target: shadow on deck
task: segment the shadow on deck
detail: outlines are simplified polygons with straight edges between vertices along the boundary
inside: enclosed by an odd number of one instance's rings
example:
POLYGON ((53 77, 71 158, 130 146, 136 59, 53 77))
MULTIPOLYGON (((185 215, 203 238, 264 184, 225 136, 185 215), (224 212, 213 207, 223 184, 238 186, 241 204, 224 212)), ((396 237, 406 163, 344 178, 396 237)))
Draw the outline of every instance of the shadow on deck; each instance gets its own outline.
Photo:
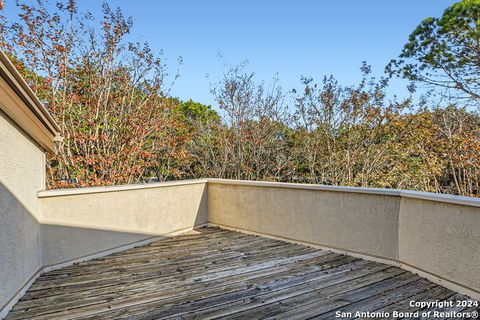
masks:
MULTIPOLYGON (((469 299, 399 268, 290 243, 214 228, 203 228, 179 236, 43 274, 33 285, 8 315, 7 319, 183 319, 194 318, 263 319, 267 318, 284 319, 334 319, 337 312, 344 312, 338 319, 346 319, 349 311, 354 317, 356 311, 387 312, 392 320, 394 311, 411 312, 419 311, 420 307, 409 307, 410 301, 463 300, 469 299)), ((441 309, 435 308, 421 310, 453 310, 459 312, 468 308, 466 307, 441 309)))

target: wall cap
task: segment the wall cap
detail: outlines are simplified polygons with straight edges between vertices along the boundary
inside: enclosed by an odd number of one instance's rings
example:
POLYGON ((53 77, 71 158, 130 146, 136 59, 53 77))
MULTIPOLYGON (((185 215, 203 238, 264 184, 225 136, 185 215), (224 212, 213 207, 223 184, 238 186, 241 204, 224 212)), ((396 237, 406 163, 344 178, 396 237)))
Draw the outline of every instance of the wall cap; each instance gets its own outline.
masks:
POLYGON ((368 194, 384 196, 397 196, 403 198, 408 198, 426 200, 436 202, 456 204, 476 207, 480 207, 480 198, 453 195, 427 192, 396 189, 366 188, 360 187, 334 186, 328 185, 306 184, 296 183, 271 182, 240 180, 208 179, 208 183, 259 187, 282 188, 286 188, 308 190, 313 190, 337 192, 342 192, 368 194))
POLYGON ((102 193, 117 192, 133 190, 137 190, 158 188, 167 187, 188 185, 197 184, 203 184, 207 183, 207 179, 192 179, 190 180, 172 181, 151 183, 119 185, 113 186, 91 187, 64 189, 45 190, 38 193, 38 198, 44 198, 64 196, 80 195, 89 194, 102 193))
POLYGON ((114 192, 157 188, 196 184, 216 184, 274 188, 282 188, 317 191, 342 192, 352 193, 367 194, 383 196, 394 196, 398 197, 425 200, 437 202, 463 205, 467 206, 480 207, 480 198, 425 192, 396 189, 369 188, 325 185, 296 183, 272 182, 260 181, 240 180, 218 179, 209 178, 207 179, 197 179, 174 181, 151 183, 122 185, 101 187, 92 187, 65 189, 46 190, 38 192, 38 197, 42 198, 88 194, 114 192))

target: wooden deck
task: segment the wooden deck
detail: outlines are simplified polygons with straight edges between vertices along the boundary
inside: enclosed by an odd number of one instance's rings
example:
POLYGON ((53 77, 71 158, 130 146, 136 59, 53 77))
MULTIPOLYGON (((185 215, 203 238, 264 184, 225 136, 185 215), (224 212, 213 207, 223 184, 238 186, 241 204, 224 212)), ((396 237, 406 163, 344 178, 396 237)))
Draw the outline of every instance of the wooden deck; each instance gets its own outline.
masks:
POLYGON ((411 301, 468 299, 467 298, 401 269, 352 257, 285 242, 213 228, 202 228, 187 234, 43 274, 33 285, 6 319, 202 319, 211 318, 246 319, 334 319, 336 311, 352 312, 361 311, 405 311, 412 312, 418 310, 407 305, 411 301))

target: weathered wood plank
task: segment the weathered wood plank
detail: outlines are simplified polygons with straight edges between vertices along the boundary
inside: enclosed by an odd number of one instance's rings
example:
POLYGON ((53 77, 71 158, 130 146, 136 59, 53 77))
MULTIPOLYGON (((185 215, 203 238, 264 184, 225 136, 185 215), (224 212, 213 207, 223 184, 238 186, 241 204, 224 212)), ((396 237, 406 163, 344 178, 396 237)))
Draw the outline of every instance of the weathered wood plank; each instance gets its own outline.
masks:
MULTIPOLYGON (((309 283, 294 291, 274 292, 273 295, 268 295, 259 299, 256 303, 244 305, 240 305, 238 309, 230 309, 222 311, 221 316, 224 317, 228 316, 229 319, 237 319, 260 316, 262 318, 266 318, 274 316, 277 318, 279 313, 297 307, 305 302, 318 302, 322 304, 330 298, 339 295, 344 292, 357 288, 363 288, 373 283, 377 283, 398 276, 402 276, 406 272, 395 268, 391 268, 383 270, 375 270, 375 272, 367 274, 360 273, 360 276, 355 276, 354 272, 350 277, 343 276, 333 283, 327 280, 319 283, 309 283)), ((294 314, 296 318, 300 315, 297 310, 294 314)), ((345 301, 339 300, 339 304, 346 304, 345 301)), ((218 317, 217 313, 210 318, 218 317)), ((333 301, 332 305, 336 305, 337 301, 333 301)))
MULTIPOLYGON (((45 305, 55 303, 56 307, 80 307, 84 304, 98 304, 102 302, 109 302, 113 300, 117 302, 121 299, 134 299, 137 295, 146 299, 150 293, 156 296, 163 297, 168 294, 177 296, 186 290, 184 288, 188 286, 189 292, 193 292, 195 286, 199 287, 204 286, 206 281, 200 281, 194 277, 190 277, 184 280, 174 279, 170 282, 166 282, 162 278, 138 284, 133 282, 129 285, 122 285, 116 286, 114 292, 111 288, 95 289, 85 291, 83 296, 76 292, 71 293, 69 296, 63 295, 60 298, 52 297, 34 300, 22 301, 17 305, 19 309, 28 307, 32 313, 40 313, 42 308, 35 305, 41 302, 45 305), (176 293, 171 291, 176 289, 176 293), (82 300, 78 301, 79 297, 82 300)), ((340 258, 347 259, 348 257, 332 254, 317 255, 311 259, 305 259, 305 264, 298 268, 297 272, 304 272, 309 270, 309 263, 318 270, 323 270, 315 264, 327 265, 326 261, 340 258), (320 260, 325 257, 325 261, 320 260)), ((231 276, 232 271, 240 275, 252 273, 249 269, 244 269, 238 268, 236 269, 231 269, 228 274, 220 275, 216 274, 214 278, 219 285, 225 284, 223 278, 228 278, 230 284, 237 281, 238 276, 231 276)), ((286 267, 284 274, 287 276, 296 272, 295 267, 286 267)), ((272 268, 279 266, 288 265, 279 263, 278 265, 272 266, 272 268)), ((212 289, 212 283, 208 283, 208 288, 212 289)), ((262 270, 269 268, 258 268, 262 270)))
MULTIPOLYGON (((237 268, 203 274, 198 276, 192 277, 188 280, 191 282, 202 282, 235 276, 240 273, 251 272, 276 266, 285 265, 296 262, 326 255, 327 251, 317 251, 310 253, 306 253, 269 261, 256 264, 241 266, 237 268)), ((164 292, 157 290, 148 295, 141 291, 137 294, 129 294, 125 296, 121 295, 116 297, 115 301, 100 301, 104 304, 101 307, 96 300, 95 302, 97 307, 103 311, 111 309, 118 305, 125 306, 135 305, 136 304, 147 301, 155 301, 160 297, 164 297, 164 292)), ((90 306, 86 308, 75 308, 77 314, 89 313, 90 306)), ((32 310, 28 315, 24 314, 27 317, 33 315, 36 311, 32 310)), ((70 311, 65 311, 61 314, 67 313, 70 311)))
POLYGON ((159 260, 158 262, 147 265, 129 268, 126 266, 124 270, 117 270, 111 273, 108 272, 94 273, 93 276, 77 277, 70 279, 53 280, 44 282, 37 282, 32 286, 31 291, 53 288, 72 286, 91 283, 94 285, 103 281, 128 279, 133 275, 138 279, 144 275, 148 276, 152 272, 160 276, 159 271, 164 275, 179 272, 186 272, 190 270, 202 270, 207 273, 205 265, 216 266, 216 269, 220 269, 220 267, 230 268, 239 264, 244 264, 246 259, 253 258, 257 258, 266 260, 279 254, 287 255, 291 254, 295 255, 302 252, 307 253, 313 250, 309 248, 298 248, 294 245, 285 245, 278 247, 263 247, 257 252, 253 252, 248 255, 240 253, 231 257, 227 256, 222 256, 215 260, 209 260, 207 255, 204 259, 194 263, 189 263, 188 259, 179 262, 173 261, 167 261, 159 260), (215 261, 214 265, 210 261, 215 261))
MULTIPOLYGON (((188 255, 174 255, 166 257, 159 255, 146 255, 130 263, 126 261, 122 263, 121 261, 113 267, 109 265, 103 267, 100 265, 102 272, 102 277, 106 278, 110 275, 117 275, 122 274, 126 276, 125 271, 132 273, 137 273, 152 268, 167 268, 184 263, 192 266, 200 264, 205 261, 206 255, 212 260, 220 261, 233 257, 239 257, 248 258, 262 252, 268 252, 278 250, 305 250, 304 248, 300 248, 296 245, 288 245, 276 243, 272 244, 254 243, 256 246, 254 250, 246 251, 250 243, 240 242, 236 244, 228 244, 231 250, 223 252, 213 249, 208 251, 198 252, 191 251, 188 255)), ((48 273, 33 286, 31 291, 58 284, 67 285, 80 279, 92 279, 101 280, 98 276, 98 267, 93 268, 89 267, 75 274, 70 274, 60 275, 52 277, 48 273)))
MULTIPOLYGON (((129 308, 123 308, 114 314, 115 318, 141 319, 145 317, 162 318, 170 315, 186 317, 185 312, 193 310, 196 316, 200 316, 200 307, 204 307, 215 306, 217 302, 223 310, 225 306, 222 304, 231 300, 237 301, 241 301, 248 297, 255 297, 263 293, 269 292, 275 288, 286 288, 320 278, 323 278, 346 272, 352 269, 351 261, 338 261, 331 264, 332 270, 326 269, 318 269, 314 272, 306 274, 300 273, 294 277, 285 275, 278 274, 252 281, 246 281, 233 286, 229 282, 228 286, 224 283, 220 290, 209 290, 198 295, 190 294, 187 299, 174 299, 170 301, 145 301, 129 308), (149 310, 153 310, 153 312, 144 312, 149 310)), ((363 263, 356 266, 358 268, 362 268, 363 263)))
MULTIPOLYGON (((368 288, 368 298, 364 295, 359 297, 358 300, 354 301, 346 306, 344 306, 339 309, 335 309, 312 318, 313 319, 328 319, 335 318, 336 311, 348 312, 354 314, 358 311, 363 312, 373 312, 382 307, 383 306, 387 306, 395 304, 415 294, 415 293, 427 291, 433 287, 434 285, 426 280, 420 278, 419 280, 405 283, 403 282, 394 282, 392 286, 384 289, 376 294, 371 288, 368 288)), ((318 314, 319 310, 313 310, 311 314, 318 314)), ((338 299, 344 299, 342 295, 338 299)))
POLYGON ((412 299, 424 301, 428 300, 467 299, 462 296, 401 269, 296 244, 213 228, 202 228, 185 234, 50 272, 41 276, 8 315, 7 320, 30 319, 134 319, 212 319, 217 318, 240 319, 305 319, 309 318, 328 319, 335 318, 335 311, 416 311, 407 304, 412 299))
POLYGON ((99 265, 104 270, 110 267, 114 268, 119 265, 133 264, 138 263, 148 263, 152 258, 173 260, 189 257, 193 254, 203 256, 211 252, 223 253, 225 248, 235 245, 232 249, 239 250, 254 247, 262 245, 278 246, 286 244, 276 241, 270 241, 260 238, 256 239, 244 238, 223 239, 219 244, 217 239, 214 243, 207 242, 195 245, 194 243, 183 248, 178 248, 168 247, 160 249, 152 249, 148 251, 141 252, 137 251, 128 253, 119 256, 99 258, 85 263, 58 270, 52 271, 42 275, 42 279, 56 278, 57 279, 63 275, 69 277, 76 273, 83 274, 90 270, 98 270, 99 265))
MULTIPOLYGON (((429 301, 440 300, 438 301, 446 300, 455 294, 455 293, 450 290, 445 288, 438 285, 434 285, 433 287, 427 290, 423 291, 394 304, 391 304, 387 306, 383 306, 375 311, 392 313, 394 311, 407 311, 413 313, 420 310, 420 307, 414 307, 410 306, 410 301, 429 301)), ((391 317, 380 318, 378 319, 391 319, 391 317)))

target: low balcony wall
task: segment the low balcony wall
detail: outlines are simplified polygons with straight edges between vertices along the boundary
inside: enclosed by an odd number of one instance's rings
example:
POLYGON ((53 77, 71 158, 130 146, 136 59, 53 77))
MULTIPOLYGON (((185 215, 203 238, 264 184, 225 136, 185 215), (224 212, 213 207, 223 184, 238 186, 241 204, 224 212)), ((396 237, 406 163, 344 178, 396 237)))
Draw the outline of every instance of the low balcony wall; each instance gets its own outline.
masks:
MULTIPOLYGON (((439 277, 441 285, 446 282, 452 282, 449 287, 455 291, 466 293, 480 301, 480 199, 465 199, 457 203, 448 201, 454 200, 448 196, 430 195, 422 199, 419 195, 411 192, 407 192, 402 195, 399 226, 399 260, 403 263, 405 268, 411 267, 439 277), (474 292, 464 291, 463 287, 469 289, 474 292), (457 289, 456 284, 460 285, 457 289)), ((462 200, 459 196, 457 200, 462 200)))
POLYGON ((136 185, 44 191, 39 193, 42 236, 43 264, 47 269, 53 266, 58 267, 63 264, 69 264, 75 260, 81 260, 120 250, 131 244, 139 245, 143 242, 151 241, 191 229, 207 223, 208 216, 207 195, 207 180, 202 180, 185 181, 136 185))
MULTIPOLYGON (((480 300, 480 199, 407 191, 280 183, 204 179, 153 184, 43 191, 39 193, 35 213, 40 231, 33 234, 40 236, 35 254, 42 261, 26 264, 34 270, 40 267, 42 272, 104 255, 180 233, 208 223, 226 228, 263 235, 331 250, 402 267, 458 292, 480 300)), ((13 264, 4 268, 18 293, 8 300, 0 315, 4 315, 31 283, 21 286, 27 276, 35 277, 38 273, 31 271, 19 276, 13 270, 13 264)))
POLYGON ((342 191, 338 188, 330 190, 320 186, 291 184, 224 181, 213 181, 209 182, 209 222, 221 225, 318 245, 390 259, 398 259, 398 216, 400 205, 400 200, 395 191, 387 191, 383 194, 363 189, 363 193, 342 191))
POLYGON ((409 191, 276 183, 208 179, 209 223, 228 228, 265 235, 308 244, 399 266, 419 274, 447 287, 480 300, 480 199, 409 191))

